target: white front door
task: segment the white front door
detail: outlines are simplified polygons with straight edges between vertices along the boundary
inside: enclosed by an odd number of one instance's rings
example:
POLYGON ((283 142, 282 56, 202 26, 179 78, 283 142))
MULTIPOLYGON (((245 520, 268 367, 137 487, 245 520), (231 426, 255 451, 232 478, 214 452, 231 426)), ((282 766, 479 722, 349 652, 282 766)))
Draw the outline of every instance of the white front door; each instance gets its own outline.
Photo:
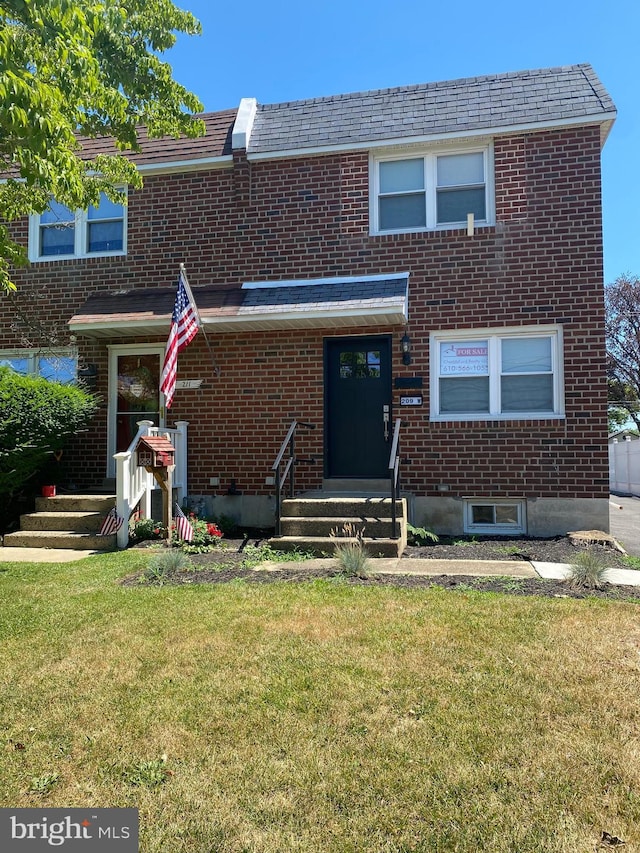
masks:
POLYGON ((116 345, 109 347, 109 382, 108 455, 107 476, 113 477, 115 473, 114 453, 126 450, 138 431, 138 421, 149 420, 158 426, 164 426, 164 402, 159 390, 161 368, 164 355, 164 347, 156 345, 116 345))

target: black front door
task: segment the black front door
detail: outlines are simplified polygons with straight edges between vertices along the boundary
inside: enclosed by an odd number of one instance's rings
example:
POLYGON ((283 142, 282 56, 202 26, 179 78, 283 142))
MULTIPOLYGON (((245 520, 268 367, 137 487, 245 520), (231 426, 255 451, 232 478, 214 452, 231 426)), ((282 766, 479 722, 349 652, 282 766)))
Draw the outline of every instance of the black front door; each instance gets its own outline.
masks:
POLYGON ((325 476, 339 478, 380 478, 388 476, 391 430, 391 340, 389 336, 330 339, 325 341, 325 423, 326 459, 325 476))

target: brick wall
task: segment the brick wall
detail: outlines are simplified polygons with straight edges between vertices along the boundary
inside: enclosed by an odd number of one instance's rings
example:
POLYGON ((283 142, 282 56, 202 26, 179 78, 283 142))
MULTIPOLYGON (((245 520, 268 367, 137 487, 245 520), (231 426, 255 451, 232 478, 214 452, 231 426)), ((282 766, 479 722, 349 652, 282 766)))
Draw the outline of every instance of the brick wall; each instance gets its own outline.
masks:
MULTIPOLYGON (((450 495, 604 497, 608 492, 603 321, 599 127, 511 135, 494 141, 496 226, 478 229, 472 238, 463 230, 369 237, 368 156, 365 152, 250 162, 236 155, 233 168, 146 178, 144 190, 130 193, 127 257, 36 264, 16 275, 22 300, 48 323, 60 327, 94 290, 173 285, 180 261, 186 264, 191 284, 235 287, 248 280, 410 272, 410 328, 414 360, 409 369, 400 363, 399 329, 342 329, 337 334, 394 333, 394 375, 423 375, 425 405, 418 409, 395 408, 403 417, 404 484, 417 494, 436 495, 438 484, 447 483, 450 495), (561 323, 563 325, 566 420, 501 421, 468 423, 430 423, 428 405, 429 333, 436 330, 561 323)), ((222 371, 216 379, 201 335, 180 358, 180 377, 206 379, 201 392, 178 391, 170 419, 190 420, 191 491, 207 493, 210 476, 220 476, 223 487, 232 477, 244 492, 267 492, 264 480, 292 417, 318 423, 316 432, 304 434, 300 455, 322 456, 322 330, 209 335, 222 371)), ((106 397, 107 352, 103 342, 80 342, 82 358, 99 366, 102 392, 106 397)), ((88 479, 105 472, 100 455, 78 466, 78 478, 88 479)), ((322 472, 320 464, 301 473, 301 485, 318 486, 322 472)), ((3 346, 20 343, 4 311, 3 346)), ((104 410, 94 426, 97 443, 105 447, 104 410)))

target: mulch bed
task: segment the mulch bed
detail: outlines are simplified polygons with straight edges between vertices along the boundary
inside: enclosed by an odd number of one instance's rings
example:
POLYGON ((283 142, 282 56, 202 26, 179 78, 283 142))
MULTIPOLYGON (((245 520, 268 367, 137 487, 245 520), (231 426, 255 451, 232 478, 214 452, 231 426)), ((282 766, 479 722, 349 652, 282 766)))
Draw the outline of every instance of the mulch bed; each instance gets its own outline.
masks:
MULTIPOLYGON (((179 585, 220 584, 241 581, 254 584, 280 582, 304 583, 319 580, 332 580, 351 585, 426 589, 432 587, 465 591, 497 592, 520 596, 535 595, 548 597, 595 598, 619 600, 640 600, 640 587, 605 584, 602 590, 573 589, 567 582, 534 578, 493 577, 466 575, 439 575, 431 576, 370 574, 366 577, 346 577, 334 568, 305 568, 304 564, 276 570, 263 570, 259 568, 246 568, 244 549, 248 544, 261 545, 265 540, 258 538, 224 541, 221 548, 211 552, 190 555, 193 570, 166 576, 161 583, 179 585)), ((464 538, 421 547, 409 546, 403 554, 403 560, 420 559, 526 561, 572 563, 582 547, 572 544, 568 537, 556 537, 552 539, 500 539, 464 538)), ((623 561, 623 554, 608 546, 592 545, 591 549, 599 552, 609 567, 628 568, 623 561)), ((124 580, 125 585, 155 584, 138 575, 124 580)), ((157 547, 157 543, 142 543, 138 547, 157 547)), ((375 570, 375 559, 370 564, 375 570)))

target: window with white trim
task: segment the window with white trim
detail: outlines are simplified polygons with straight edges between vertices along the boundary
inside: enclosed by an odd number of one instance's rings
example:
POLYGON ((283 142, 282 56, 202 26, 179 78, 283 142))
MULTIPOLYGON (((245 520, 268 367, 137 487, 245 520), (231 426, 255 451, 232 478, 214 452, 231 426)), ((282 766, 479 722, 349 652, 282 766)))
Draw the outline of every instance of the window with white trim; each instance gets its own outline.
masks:
POLYGON ((40 350, 21 349, 0 351, 0 367, 8 367, 22 375, 36 375, 48 380, 68 384, 74 383, 77 379, 78 361, 76 353, 72 350, 68 349, 53 352, 49 351, 44 352, 40 350))
POLYGON ((30 217, 29 234, 29 260, 34 261, 117 255, 124 254, 126 250, 126 206, 113 202, 102 192, 98 206, 91 205, 88 210, 71 210, 53 199, 47 211, 30 217))
POLYGON ((550 418, 563 416, 561 328, 535 327, 517 330, 434 333, 431 338, 431 420, 449 420, 550 418))
POLYGON ((526 524, 524 501, 491 501, 470 499, 464 502, 464 532, 479 534, 505 534, 524 533, 526 524))
POLYGON ((389 233, 466 226, 468 214, 473 214, 475 224, 490 224, 493 220, 492 186, 489 147, 479 149, 421 154, 407 157, 380 157, 373 160, 372 181, 372 229, 374 233, 389 233))

